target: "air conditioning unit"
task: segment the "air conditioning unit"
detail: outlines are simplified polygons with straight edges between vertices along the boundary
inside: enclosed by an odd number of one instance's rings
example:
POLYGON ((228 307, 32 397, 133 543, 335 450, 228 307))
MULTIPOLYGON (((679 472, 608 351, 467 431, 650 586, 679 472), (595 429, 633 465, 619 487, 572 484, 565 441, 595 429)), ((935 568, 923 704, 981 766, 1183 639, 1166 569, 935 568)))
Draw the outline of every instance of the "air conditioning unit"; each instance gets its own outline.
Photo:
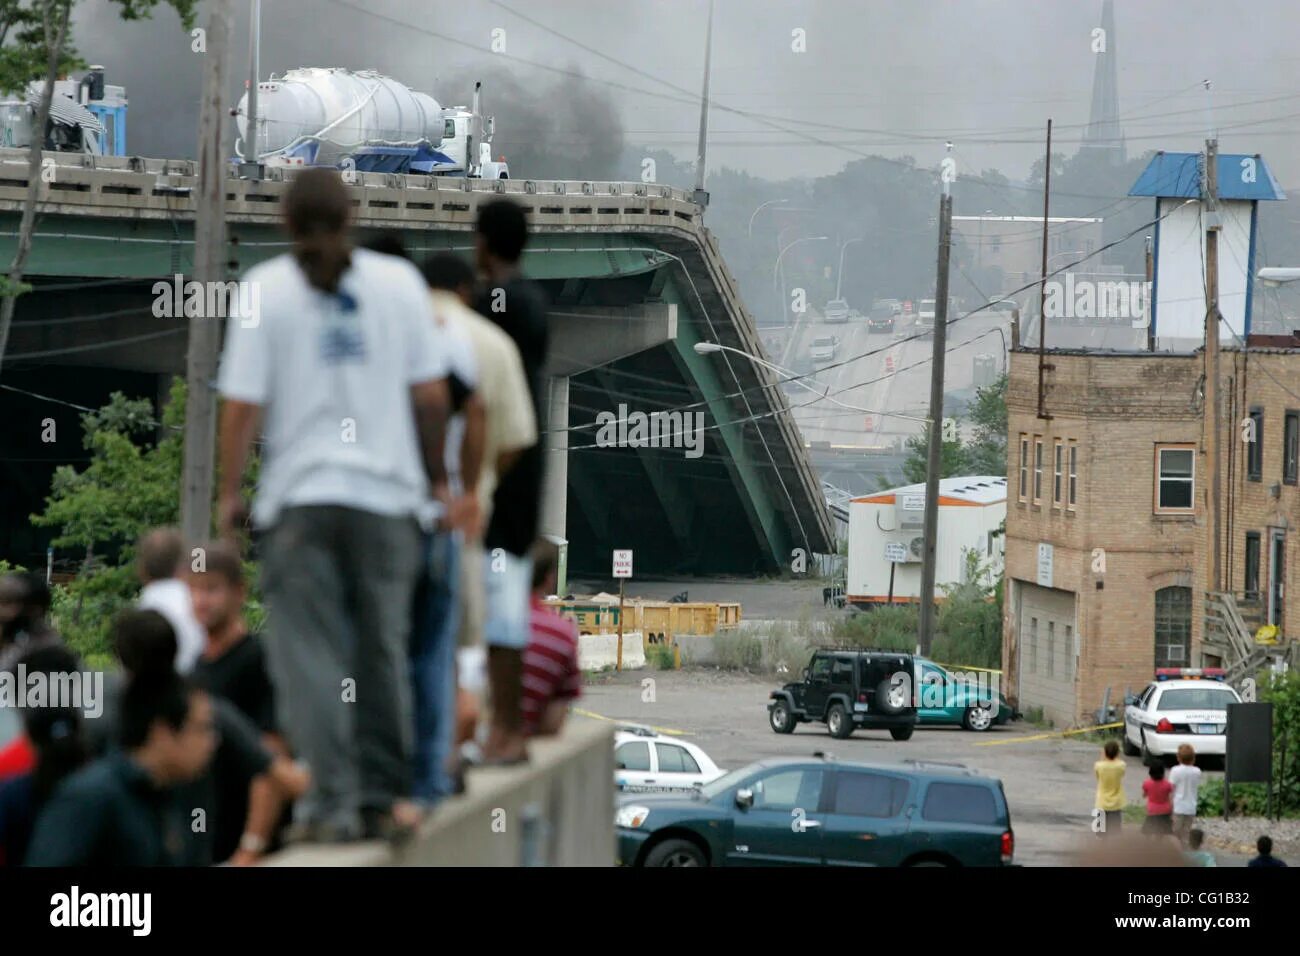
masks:
POLYGON ((911 539, 908 546, 909 556, 918 561, 922 559, 924 555, 925 546, 924 537, 918 536, 911 539))

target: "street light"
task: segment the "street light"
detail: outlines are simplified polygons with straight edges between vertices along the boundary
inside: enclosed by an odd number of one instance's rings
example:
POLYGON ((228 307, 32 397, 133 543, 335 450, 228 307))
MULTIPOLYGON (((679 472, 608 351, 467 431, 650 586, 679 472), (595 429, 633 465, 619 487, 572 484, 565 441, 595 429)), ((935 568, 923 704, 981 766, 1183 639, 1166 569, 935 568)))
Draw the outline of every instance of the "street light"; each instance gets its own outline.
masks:
POLYGON ((788 203, 789 199, 774 199, 760 204, 754 211, 749 221, 747 233, 749 238, 752 238, 752 228, 754 220, 758 213, 764 208, 771 205, 788 203))
POLYGON ((923 423, 929 426, 931 419, 921 418, 889 412, 883 412, 843 402, 830 395, 830 385, 824 385, 824 391, 813 387, 805 381, 805 377, 760 357, 736 348, 702 340, 692 347, 697 354, 703 355, 721 352, 733 353, 771 370, 833 404, 857 412, 923 423))
MULTIPOLYGON (((830 237, 824 236, 816 236, 814 237, 802 237, 794 240, 783 248, 779 253, 774 265, 773 274, 774 285, 777 285, 777 275, 783 257, 787 251, 800 243, 807 241, 825 241, 830 237)), ((787 305, 783 279, 778 286, 778 291, 781 301, 781 309, 780 314, 784 324, 786 320, 786 309, 787 305)))
POLYGON ((1300 268, 1294 267, 1265 267, 1258 270, 1256 277, 1262 281, 1266 286, 1273 287, 1300 280, 1300 268))
POLYGON ((835 299, 839 301, 841 292, 843 265, 844 261, 844 253, 847 247, 851 244, 864 241, 864 237, 857 238, 848 240, 841 245, 838 270, 837 275, 837 283, 835 299))

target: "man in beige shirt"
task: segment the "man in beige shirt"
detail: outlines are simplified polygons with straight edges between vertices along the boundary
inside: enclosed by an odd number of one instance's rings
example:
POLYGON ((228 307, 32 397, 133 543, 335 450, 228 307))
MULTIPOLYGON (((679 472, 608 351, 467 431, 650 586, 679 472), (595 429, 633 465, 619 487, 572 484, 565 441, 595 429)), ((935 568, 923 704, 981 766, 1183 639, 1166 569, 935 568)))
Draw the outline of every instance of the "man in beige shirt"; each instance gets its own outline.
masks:
POLYGON ((436 316, 470 337, 478 370, 477 391, 484 401, 486 414, 483 457, 474 501, 477 513, 455 523, 466 529, 460 564, 461 620, 459 638, 457 721, 457 744, 472 738, 477 719, 477 697, 483 686, 482 654, 485 613, 482 534, 489 522, 493 496, 499 478, 514 464, 521 452, 539 441, 529 388, 520 356, 512 339, 498 326, 468 306, 473 299, 475 276, 470 263, 451 253, 439 253, 424 263, 424 275, 430 288, 436 316))

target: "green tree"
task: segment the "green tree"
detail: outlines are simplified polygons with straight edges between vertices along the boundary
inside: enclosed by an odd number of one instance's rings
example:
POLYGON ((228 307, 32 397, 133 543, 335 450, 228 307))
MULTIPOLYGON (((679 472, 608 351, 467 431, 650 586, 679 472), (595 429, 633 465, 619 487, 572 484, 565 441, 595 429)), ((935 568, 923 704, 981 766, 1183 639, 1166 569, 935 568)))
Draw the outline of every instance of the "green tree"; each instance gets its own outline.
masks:
POLYGON ((55 589, 53 613, 56 625, 75 649, 93 661, 108 653, 108 633, 113 615, 133 599, 138 588, 131 564, 136 540, 148 528, 174 524, 178 521, 185 384, 176 378, 159 428, 150 401, 113 393, 105 407, 82 415, 83 443, 92 460, 80 473, 67 464, 55 470, 44 512, 30 516, 34 525, 58 530, 51 544, 56 548, 74 548, 84 554, 82 567, 73 583, 55 589))
POLYGON ((1002 578, 993 579, 990 564, 981 560, 977 550, 966 550, 964 554, 964 572, 962 582, 941 586, 946 599, 939 607, 937 629, 931 652, 936 660, 956 665, 998 668, 1001 656, 1002 578))
MULTIPOLYGON (((908 454, 902 467, 904 477, 907 483, 924 483, 927 478, 929 446, 928 430, 910 437, 905 444, 908 454)), ((969 473, 967 451, 958 440, 942 440, 940 478, 954 477, 969 473)))
POLYGON ((973 427, 971 438, 965 449, 966 464, 971 474, 1004 476, 1007 472, 1007 416, 1006 399, 1007 377, 1004 372, 993 384, 978 389, 975 400, 969 410, 968 420, 973 427))

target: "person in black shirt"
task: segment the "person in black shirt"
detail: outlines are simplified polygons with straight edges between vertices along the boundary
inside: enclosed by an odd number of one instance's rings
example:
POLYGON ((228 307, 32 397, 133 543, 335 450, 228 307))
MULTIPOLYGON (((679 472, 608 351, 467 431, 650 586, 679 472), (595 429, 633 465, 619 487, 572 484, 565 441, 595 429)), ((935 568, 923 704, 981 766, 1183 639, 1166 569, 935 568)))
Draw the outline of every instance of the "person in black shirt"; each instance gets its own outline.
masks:
MULTIPOLYGON (((252 865, 273 843, 276 825, 287 803, 301 795, 307 788, 310 775, 287 758, 268 749, 258 728, 232 702, 211 694, 214 723, 218 732, 217 750, 207 772, 180 787, 176 798, 191 812, 203 810, 203 827, 189 827, 184 862, 190 866, 226 862, 236 865, 252 865)), ((169 623, 158 612, 131 610, 120 615, 114 625, 113 642, 128 681, 124 683, 119 674, 106 674, 102 717, 86 723, 91 754, 111 754, 121 727, 125 687, 138 678, 175 676, 176 639, 169 623)))
MULTIPOLYGON (((521 453, 515 464, 500 478, 494 494, 492 513, 484 539, 487 616, 485 627, 492 706, 492 725, 482 753, 486 764, 510 764, 528 758, 522 718, 523 653, 529 637, 530 548, 537 535, 543 485, 544 455, 541 440, 521 453)), ((513 340, 519 352, 531 393, 540 437, 545 433, 542 397, 543 370, 548 346, 547 304, 540 288, 520 275, 520 259, 527 240, 527 221, 521 205, 502 197, 481 205, 476 226, 476 261, 486 283, 475 303, 476 310, 500 326, 513 340)))
POLYGON ((25 860, 32 866, 153 866, 185 864, 189 820, 187 809, 176 798, 176 787, 199 777, 209 764, 216 743, 210 698, 173 673, 132 680, 122 700, 121 750, 91 764, 63 781, 38 817, 25 860))
POLYGON ((230 701, 266 735, 274 735, 268 744, 282 753, 284 748, 276 733, 274 692, 267 666, 264 645, 259 635, 249 633, 243 612, 246 595, 242 563, 238 551, 227 542, 213 542, 202 546, 203 570, 190 572, 188 579, 195 615, 206 632, 207 642, 192 676, 197 685, 230 701))

